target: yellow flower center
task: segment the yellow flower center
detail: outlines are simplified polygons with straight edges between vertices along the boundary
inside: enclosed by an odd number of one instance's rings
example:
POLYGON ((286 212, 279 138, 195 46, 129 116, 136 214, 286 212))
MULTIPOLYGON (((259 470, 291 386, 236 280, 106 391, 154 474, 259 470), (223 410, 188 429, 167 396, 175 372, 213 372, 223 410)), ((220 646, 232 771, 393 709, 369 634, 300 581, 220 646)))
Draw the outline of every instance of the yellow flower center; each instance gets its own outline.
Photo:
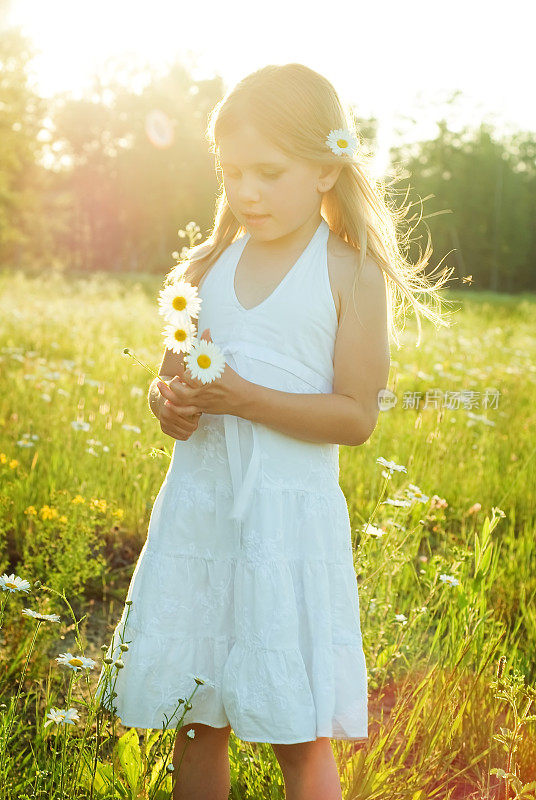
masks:
POLYGON ((184 296, 177 296, 173 298, 172 305, 174 309, 183 311, 187 304, 186 300, 184 296))
POLYGON ((174 338, 178 341, 183 342, 186 338, 186 332, 182 329, 177 329, 174 334, 174 338))
POLYGON ((17 587, 17 586, 14 582, 10 582, 6 581, 5 584, 8 588, 11 588, 16 589, 17 587))
POLYGON ((211 361, 210 357, 206 354, 201 354, 197 359, 197 363, 201 368, 205 369, 209 367, 211 363, 211 361))
POLYGON ((73 657, 73 658, 69 660, 69 664, 73 665, 74 666, 82 666, 83 664, 82 660, 81 659, 77 657, 73 657))
POLYGON ((337 141, 337 145, 342 148, 346 148, 348 146, 348 142, 344 139, 338 139, 337 141))

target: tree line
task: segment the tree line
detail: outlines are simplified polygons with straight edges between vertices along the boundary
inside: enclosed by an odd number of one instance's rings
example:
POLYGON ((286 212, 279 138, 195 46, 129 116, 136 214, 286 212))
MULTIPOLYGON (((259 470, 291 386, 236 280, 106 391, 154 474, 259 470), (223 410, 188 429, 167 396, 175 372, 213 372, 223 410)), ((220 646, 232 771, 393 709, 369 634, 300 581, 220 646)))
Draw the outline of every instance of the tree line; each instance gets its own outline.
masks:
MULTIPOLYGON (((29 68, 34 54, 30 43, 17 28, 0 32, 0 264, 7 269, 46 269, 52 266, 71 272, 168 272, 185 242, 177 234, 192 219, 206 236, 210 229, 218 182, 205 134, 208 113, 226 91, 222 79, 194 80, 184 65, 176 62, 165 75, 153 73, 150 68, 117 64, 105 78, 99 76, 81 99, 65 93, 43 99, 30 83, 29 68)), ((489 122, 453 133, 445 119, 439 119, 436 137, 397 145, 390 150, 391 165, 403 167, 403 176, 396 184, 396 194, 411 201, 425 227, 409 247, 422 249, 430 233, 434 252, 429 268, 439 264, 457 267, 454 275, 478 289, 511 292, 536 290, 536 134, 524 131, 500 136, 489 122)), ((358 118, 361 133, 368 147, 375 149, 377 120, 358 118)))

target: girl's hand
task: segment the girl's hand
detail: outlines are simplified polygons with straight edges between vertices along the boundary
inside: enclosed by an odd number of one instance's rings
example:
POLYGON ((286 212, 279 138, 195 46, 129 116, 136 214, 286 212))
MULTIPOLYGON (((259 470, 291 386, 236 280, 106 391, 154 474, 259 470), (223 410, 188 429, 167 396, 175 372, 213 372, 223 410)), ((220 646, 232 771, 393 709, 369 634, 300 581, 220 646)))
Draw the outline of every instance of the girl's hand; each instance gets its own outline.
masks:
MULTIPOLYGON (((163 412, 168 403, 181 413, 191 413, 231 414, 235 413, 247 381, 228 365, 227 363, 220 377, 206 384, 193 377, 189 369, 185 367, 182 375, 175 378, 167 384, 162 381, 156 383, 165 400, 163 412)), ((200 338, 210 341, 210 329, 206 329, 200 338)))
MULTIPOLYGON (((161 431, 175 439, 183 440, 187 440, 197 428, 201 412, 189 413, 187 408, 182 409, 166 400, 165 403, 161 401, 159 416, 161 431)), ((174 377, 171 381, 178 381, 178 377, 174 377)), ((163 396, 159 400, 164 401, 163 396)))

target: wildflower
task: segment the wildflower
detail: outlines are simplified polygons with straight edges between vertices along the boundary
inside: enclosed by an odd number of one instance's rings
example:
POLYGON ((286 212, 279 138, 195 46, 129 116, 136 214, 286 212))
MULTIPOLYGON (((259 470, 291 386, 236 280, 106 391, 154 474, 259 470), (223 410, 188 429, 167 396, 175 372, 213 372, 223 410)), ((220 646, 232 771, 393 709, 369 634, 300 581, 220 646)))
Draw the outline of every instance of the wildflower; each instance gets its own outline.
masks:
POLYGON ((429 500, 429 496, 424 495, 424 493, 417 487, 409 488, 415 486, 411 484, 409 485, 411 486, 406 489, 406 493, 410 501, 417 500, 423 503, 425 503, 429 500))
POLYGON ((78 504, 83 503, 85 502, 85 498, 79 494, 73 498, 71 502, 74 504, 78 504))
POLYGON ((44 505, 39 512, 42 519, 50 519, 57 518, 59 514, 58 513, 57 509, 54 508, 47 505, 44 505))
POLYGON ((436 494, 435 493, 432 497, 431 504, 431 509, 440 508, 445 508, 449 505, 448 504, 446 500, 447 499, 441 498, 436 494))
POLYGON ((69 651, 65 653, 61 653, 56 659, 58 663, 69 667, 75 672, 82 669, 93 669, 96 662, 91 659, 81 656, 77 657, 72 655, 69 651))
POLYGON ((187 733, 187 736, 191 737, 189 738, 194 738, 195 736, 195 731, 194 729, 190 729, 187 733))
POLYGON ((387 532, 382 528, 377 527, 371 524, 365 524, 363 527, 363 532, 372 536, 376 538, 380 538, 387 532))
POLYGON ((481 509, 481 504, 479 503, 475 503, 469 508, 467 513, 470 514, 474 514, 480 511, 481 509))
POLYGON ((20 447, 25 447, 29 448, 34 446, 33 442, 26 440, 18 440, 16 444, 20 447))
POLYGON ((184 356, 184 363, 188 368, 193 377, 199 379, 204 384, 212 381, 221 375, 225 367, 225 361, 223 354, 219 348, 214 342, 201 339, 196 339, 189 353, 184 356))
POLYGON ((406 466, 399 465, 392 461, 387 460, 382 457, 379 457, 375 460, 379 463, 384 466, 392 472, 393 470, 407 472, 406 466))
POLYGON ((163 331, 164 341, 166 347, 176 353, 189 352, 193 344, 197 331, 195 323, 185 321, 174 325, 167 325, 163 331))
POLYGON ((170 773, 174 771, 174 765, 170 763, 166 767, 166 771, 170 773))
POLYGON ((455 586, 459 584, 459 581, 453 576, 445 574, 440 574, 439 579, 443 582, 449 583, 450 585, 455 586))
POLYGON ((124 423, 122 426, 123 429, 137 433, 141 433, 141 429, 137 426, 124 423))
POLYGON ((198 289, 183 279, 179 279, 166 287, 159 292, 159 313, 163 315, 166 320, 172 324, 183 325, 189 326, 190 322, 189 317, 197 318, 200 310, 201 300, 198 296, 198 289))
POLYGON ((0 578, 0 587, 4 590, 12 593, 20 591, 28 592, 30 588, 30 583, 26 580, 14 575, 14 573, 8 576, 5 572, 0 578))
POLYGON ((67 710, 62 710, 52 707, 47 716, 48 718, 47 722, 45 722, 44 727, 46 727, 54 722, 57 724, 75 724, 75 722, 79 720, 79 714, 78 710, 74 708, 70 708, 67 710))
POLYGON ((12 469, 16 468, 19 464, 19 461, 16 459, 11 459, 9 463, 9 467, 12 469))
POLYGON ((29 516, 36 516, 37 512, 34 506, 30 505, 25 509, 24 513, 29 516))
POLYGON ((36 612, 28 608, 24 608, 21 612, 23 615, 43 621, 60 622, 61 618, 56 614, 43 614, 39 612, 36 612))
POLYGON ((89 431, 90 427, 89 423, 88 423, 81 421, 71 421, 71 426, 74 430, 78 430, 89 431))
POLYGON ((326 138, 325 143, 336 155, 346 155, 353 156, 358 146, 358 141, 354 134, 349 130, 345 128, 331 130, 326 138))
POLYGON ((384 503, 392 505, 397 507, 408 508, 412 505, 410 500, 399 499, 387 498, 384 503))
POLYGON ((401 622, 403 623, 401 624, 406 624, 407 622, 407 617, 403 614, 396 614, 395 616, 395 620, 401 622))

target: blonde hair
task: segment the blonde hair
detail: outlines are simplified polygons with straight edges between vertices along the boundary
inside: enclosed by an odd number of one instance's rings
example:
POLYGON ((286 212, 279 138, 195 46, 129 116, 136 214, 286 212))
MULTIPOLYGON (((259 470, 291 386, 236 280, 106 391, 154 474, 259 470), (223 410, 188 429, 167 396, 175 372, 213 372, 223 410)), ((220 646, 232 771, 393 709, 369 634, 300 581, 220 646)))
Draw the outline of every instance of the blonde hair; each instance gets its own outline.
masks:
MULTIPOLYGON (((453 271, 443 270, 441 279, 433 285, 423 273, 431 256, 430 234, 425 254, 420 253, 417 263, 411 263, 406 256, 413 227, 402 232, 402 225, 411 204, 396 209, 389 198, 385 182, 374 176, 370 166, 372 155, 365 151, 353 112, 345 110, 332 84, 322 75, 299 63, 268 65, 248 75, 226 94, 210 113, 206 134, 212 152, 218 157, 218 143, 221 137, 249 123, 286 155, 323 164, 342 164, 342 169, 333 187, 322 195, 321 214, 335 234, 356 249, 358 256, 352 294, 355 309, 355 292, 359 275, 367 256, 371 257, 383 271, 388 297, 388 322, 390 333, 400 348, 395 319, 402 316, 405 323, 407 300, 414 307, 418 324, 418 347, 421 340, 421 313, 437 326, 450 324, 441 316, 441 304, 438 292, 453 271), (331 129, 348 129, 360 143, 354 156, 336 155, 326 144, 326 138, 331 129), (435 310, 416 297, 420 293, 429 295, 440 311, 435 310)), ((217 198, 212 232, 204 242, 190 248, 166 277, 167 284, 181 275, 196 287, 228 246, 246 231, 236 218, 227 201, 222 180, 217 198)))

